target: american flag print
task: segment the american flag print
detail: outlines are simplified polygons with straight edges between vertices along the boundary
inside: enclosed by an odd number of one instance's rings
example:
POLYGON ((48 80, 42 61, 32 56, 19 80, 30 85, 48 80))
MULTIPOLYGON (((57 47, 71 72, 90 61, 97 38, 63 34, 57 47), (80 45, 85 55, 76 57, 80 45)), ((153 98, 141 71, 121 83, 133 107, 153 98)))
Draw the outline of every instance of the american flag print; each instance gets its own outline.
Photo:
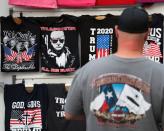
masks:
POLYGON ((32 47, 28 49, 30 50, 26 51, 26 50, 17 55, 17 59, 16 63, 18 64, 23 62, 23 60, 26 61, 30 61, 32 59, 35 46, 35 45, 32 47))
POLYGON ((21 54, 17 54, 17 55, 16 59, 17 57, 16 62, 17 64, 22 63, 23 59, 22 61, 22 55, 21 54))
POLYGON ((110 54, 110 39, 111 41, 110 35, 97 35, 97 41, 96 54, 96 58, 100 58, 106 56, 110 54))
POLYGON ((34 50, 35 46, 35 45, 31 47, 31 49, 30 47, 28 51, 23 51, 22 54, 22 58, 26 61, 30 61, 33 55, 34 50))
POLYGON ((10 123, 10 127, 11 131, 13 129, 27 128, 25 129, 29 128, 27 129, 32 128, 38 128, 42 129, 42 122, 41 109, 39 108, 35 108, 33 109, 27 109, 23 110, 19 109, 15 110, 12 110, 11 114, 10 123))
POLYGON ((160 50, 160 46, 155 43, 156 42, 150 42, 150 44, 145 46, 143 50, 143 55, 146 56, 154 57, 158 57, 162 58, 162 54, 160 50))
POLYGON ((16 58, 17 54, 18 53, 14 51, 8 47, 4 46, 3 49, 4 47, 4 52, 6 61, 14 61, 16 58))
POLYGON ((32 57, 32 54, 28 54, 28 52, 27 51, 23 51, 22 54, 22 58, 26 61, 30 61, 32 57))

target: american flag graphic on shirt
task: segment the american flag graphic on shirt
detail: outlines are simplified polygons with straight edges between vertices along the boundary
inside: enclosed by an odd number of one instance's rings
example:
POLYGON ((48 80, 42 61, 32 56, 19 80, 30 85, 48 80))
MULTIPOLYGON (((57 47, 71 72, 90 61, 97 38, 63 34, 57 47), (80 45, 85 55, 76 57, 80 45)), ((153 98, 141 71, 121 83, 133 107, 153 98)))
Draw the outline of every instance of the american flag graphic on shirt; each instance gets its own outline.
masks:
POLYGON ((4 52, 6 61, 14 61, 16 59, 17 53, 18 52, 14 51, 8 47, 4 46, 3 49, 4 47, 4 52))
POLYGON ((17 54, 16 61, 17 64, 22 63, 23 59, 22 61, 22 55, 21 54, 17 54))
POLYGON ((10 123, 10 129, 27 128, 38 128, 42 129, 41 109, 39 108, 35 108, 33 109, 26 109, 24 110, 20 109, 12 110, 11 114, 10 123))
POLYGON ((97 41, 96 54, 96 58, 100 58, 106 56, 110 54, 110 39, 111 39, 110 35, 97 35, 97 41))
POLYGON ((160 50, 160 46, 155 43, 156 42, 150 42, 150 44, 145 46, 143 50, 143 55, 146 56, 154 57, 158 57, 162 58, 162 54, 160 50))
POLYGON ((33 55, 34 49, 35 49, 35 45, 31 47, 31 49, 30 47, 28 51, 23 51, 22 54, 22 58, 26 61, 30 61, 33 55))
POLYGON ((32 59, 34 50, 35 49, 35 45, 30 48, 29 49, 27 52, 26 50, 22 52, 18 55, 17 54, 17 59, 16 63, 18 63, 18 64, 23 62, 23 60, 26 61, 30 61, 32 59))

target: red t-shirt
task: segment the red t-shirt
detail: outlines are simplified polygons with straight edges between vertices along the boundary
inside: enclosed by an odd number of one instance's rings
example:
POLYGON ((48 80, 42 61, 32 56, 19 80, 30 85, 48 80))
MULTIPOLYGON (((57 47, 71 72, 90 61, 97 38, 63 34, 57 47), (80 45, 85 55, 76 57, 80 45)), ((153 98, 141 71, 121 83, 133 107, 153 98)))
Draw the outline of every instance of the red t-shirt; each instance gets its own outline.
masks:
POLYGON ((87 7, 94 6, 96 1, 97 0, 57 0, 58 6, 65 7, 87 7))
POLYGON ((164 0, 139 0, 140 3, 155 3, 160 2, 164 2, 164 0))
POLYGON ((137 3, 137 1, 135 0, 96 0, 96 5, 100 6, 104 6, 115 5, 132 5, 137 3))

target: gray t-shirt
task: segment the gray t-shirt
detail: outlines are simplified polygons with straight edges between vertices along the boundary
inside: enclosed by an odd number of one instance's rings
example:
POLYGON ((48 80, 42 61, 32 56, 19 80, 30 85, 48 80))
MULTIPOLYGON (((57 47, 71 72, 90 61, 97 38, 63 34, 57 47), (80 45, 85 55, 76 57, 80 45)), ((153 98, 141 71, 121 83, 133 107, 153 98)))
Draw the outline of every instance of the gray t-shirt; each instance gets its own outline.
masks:
POLYGON ((65 107, 65 111, 74 115, 80 114, 84 111, 86 117, 87 127, 87 131, 159 131, 157 124, 157 120, 161 120, 162 126, 164 125, 163 118, 163 105, 164 76, 164 68, 162 64, 158 64, 149 60, 145 58, 137 58, 133 59, 129 58, 121 58, 115 55, 110 55, 110 56, 91 61, 84 66, 79 70, 78 70, 72 83, 72 87, 70 89, 68 93, 67 100, 65 107))

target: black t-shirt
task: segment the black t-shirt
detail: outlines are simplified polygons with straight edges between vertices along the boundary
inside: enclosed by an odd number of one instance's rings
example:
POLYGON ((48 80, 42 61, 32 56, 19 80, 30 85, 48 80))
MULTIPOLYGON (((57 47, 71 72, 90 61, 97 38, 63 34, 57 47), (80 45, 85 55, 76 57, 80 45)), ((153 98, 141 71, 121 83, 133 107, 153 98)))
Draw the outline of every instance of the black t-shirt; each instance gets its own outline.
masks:
POLYGON ((47 86, 44 84, 42 84, 34 85, 33 91, 30 93, 27 92, 23 84, 16 84, 12 85, 5 85, 4 91, 5 111, 5 131, 24 131, 29 130, 34 131, 46 131, 46 118, 48 106, 48 93, 47 86))
POLYGON ((79 57, 79 52, 78 37, 78 33, 76 23, 76 17, 68 15, 61 15, 63 16, 55 17, 49 17, 37 18, 37 19, 40 24, 40 26, 42 34, 41 56, 41 71, 44 72, 64 73, 70 72, 74 72, 80 66, 79 57))
POLYGON ((155 62, 159 63, 163 63, 163 15, 161 14, 152 14, 152 21, 149 35, 148 36, 147 40, 144 45, 143 53, 146 57, 155 62))
POLYGON ((114 28, 118 21, 118 16, 115 16, 108 14, 104 16, 106 17, 105 18, 100 20, 96 19, 97 16, 94 16, 84 15, 80 17, 79 18, 79 27, 81 39, 81 65, 83 65, 87 63, 87 62, 91 60, 109 55, 117 51, 117 43, 116 39, 115 32, 114 28))
POLYGON ((48 131, 85 131, 86 129, 85 125, 85 121, 69 120, 64 119, 64 106, 66 102, 67 91, 65 89, 65 85, 63 84, 48 84, 48 90, 49 100, 48 117, 48 131))
POLYGON ((40 29, 37 23, 27 18, 23 17, 20 18, 22 22, 19 24, 18 24, 13 20, 12 16, 7 16, 9 17, 1 17, 1 51, 1 61, 2 59, 1 66, 1 70, 4 72, 16 72, 39 71, 39 59, 38 46, 40 43, 40 29))

